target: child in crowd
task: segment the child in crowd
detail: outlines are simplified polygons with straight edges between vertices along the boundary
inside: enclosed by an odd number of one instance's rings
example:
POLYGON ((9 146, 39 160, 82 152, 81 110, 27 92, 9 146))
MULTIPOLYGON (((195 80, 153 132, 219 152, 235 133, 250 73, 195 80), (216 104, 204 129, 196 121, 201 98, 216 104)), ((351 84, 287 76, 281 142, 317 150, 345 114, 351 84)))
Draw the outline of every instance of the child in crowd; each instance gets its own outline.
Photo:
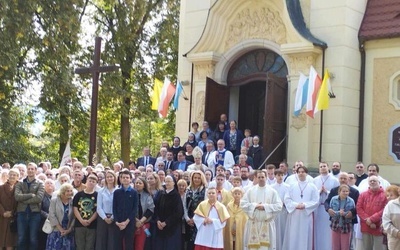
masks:
POLYGON ((224 229, 224 249, 239 250, 243 249, 243 242, 244 230, 246 223, 248 219, 247 214, 241 209, 240 205, 240 201, 243 196, 243 190, 240 186, 238 187, 234 187, 231 191, 233 198, 233 200, 228 203, 227 207, 230 217, 227 222, 226 226, 224 229))
POLYGON ((345 250, 350 249, 350 245, 351 229, 353 227, 352 220, 354 218, 346 218, 346 216, 351 210, 355 208, 355 204, 353 199, 349 197, 350 189, 348 185, 342 184, 344 185, 340 185, 338 192, 340 194, 333 197, 330 202, 330 208, 335 211, 335 215, 331 217, 331 224, 330 226, 332 230, 332 250, 345 250))

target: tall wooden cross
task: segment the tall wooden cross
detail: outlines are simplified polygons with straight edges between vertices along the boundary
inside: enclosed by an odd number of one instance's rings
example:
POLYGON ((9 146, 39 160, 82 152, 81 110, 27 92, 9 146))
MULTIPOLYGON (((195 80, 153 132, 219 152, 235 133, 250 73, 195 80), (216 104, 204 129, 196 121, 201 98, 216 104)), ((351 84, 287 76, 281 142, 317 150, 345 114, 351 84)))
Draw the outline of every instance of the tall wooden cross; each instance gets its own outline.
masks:
POLYGON ((118 71, 119 67, 114 65, 112 66, 100 66, 101 48, 101 37, 96 37, 95 42, 95 47, 93 61, 93 65, 90 67, 80 68, 76 68, 75 71, 76 74, 85 74, 92 73, 92 96, 91 109, 90 132, 89 155, 89 165, 92 166, 93 164, 93 157, 95 153, 96 149, 96 143, 97 121, 98 94, 99 84, 99 77, 100 73, 107 72, 118 71))

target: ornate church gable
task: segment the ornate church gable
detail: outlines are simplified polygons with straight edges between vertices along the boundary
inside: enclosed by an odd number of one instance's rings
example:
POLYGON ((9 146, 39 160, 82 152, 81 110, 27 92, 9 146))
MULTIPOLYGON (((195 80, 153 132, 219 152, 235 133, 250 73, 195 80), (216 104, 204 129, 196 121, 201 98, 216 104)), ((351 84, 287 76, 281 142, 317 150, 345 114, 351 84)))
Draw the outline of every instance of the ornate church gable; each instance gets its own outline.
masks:
POLYGON ((234 46, 244 41, 252 40, 269 41, 278 45, 290 43, 307 43, 307 41, 296 32, 290 20, 284 1, 272 0, 267 1, 255 0, 251 1, 247 0, 233 0, 229 1, 217 1, 214 6, 210 9, 209 15, 206 26, 201 37, 189 54, 198 54, 208 52, 223 54, 230 50, 234 46))
POLYGON ((228 24, 226 37, 225 40, 225 49, 229 49, 236 44, 242 41, 250 39, 263 39, 272 41, 278 44, 286 43, 286 28, 284 23, 278 11, 274 11, 267 7, 259 9, 246 8, 235 14, 235 18, 232 22, 228 24))

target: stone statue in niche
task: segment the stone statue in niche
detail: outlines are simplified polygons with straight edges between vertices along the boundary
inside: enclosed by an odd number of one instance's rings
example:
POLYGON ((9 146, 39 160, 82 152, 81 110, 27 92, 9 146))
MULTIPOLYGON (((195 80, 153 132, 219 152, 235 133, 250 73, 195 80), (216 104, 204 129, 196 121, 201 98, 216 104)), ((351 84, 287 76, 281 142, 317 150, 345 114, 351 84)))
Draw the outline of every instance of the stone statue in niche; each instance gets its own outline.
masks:
POLYGON ((199 91, 201 92, 197 93, 196 100, 197 105, 196 110, 196 117, 195 117, 197 122, 202 122, 204 120, 205 108, 205 92, 203 91, 199 91))

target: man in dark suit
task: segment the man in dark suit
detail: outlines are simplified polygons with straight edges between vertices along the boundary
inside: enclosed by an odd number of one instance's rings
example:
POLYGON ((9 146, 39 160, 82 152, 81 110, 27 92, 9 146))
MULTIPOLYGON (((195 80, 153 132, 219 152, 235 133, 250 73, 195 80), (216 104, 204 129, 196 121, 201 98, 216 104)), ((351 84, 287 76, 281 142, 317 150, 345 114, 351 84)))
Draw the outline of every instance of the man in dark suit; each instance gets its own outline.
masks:
POLYGON ((186 171, 188 166, 189 165, 193 164, 193 162, 187 161, 186 162, 185 153, 184 151, 180 151, 177 155, 178 161, 173 164, 172 170, 177 170, 179 169, 183 171, 186 171))
POLYGON ((165 165, 165 171, 168 171, 166 170, 171 169, 171 171, 174 163, 174 159, 173 161, 174 156, 172 150, 168 150, 166 156, 166 160, 164 161, 165 165))
POLYGON ((150 151, 149 147, 144 147, 143 150, 143 157, 139 157, 137 160, 137 166, 145 166, 149 164, 152 164, 154 166, 156 162, 156 158, 150 156, 150 151))

